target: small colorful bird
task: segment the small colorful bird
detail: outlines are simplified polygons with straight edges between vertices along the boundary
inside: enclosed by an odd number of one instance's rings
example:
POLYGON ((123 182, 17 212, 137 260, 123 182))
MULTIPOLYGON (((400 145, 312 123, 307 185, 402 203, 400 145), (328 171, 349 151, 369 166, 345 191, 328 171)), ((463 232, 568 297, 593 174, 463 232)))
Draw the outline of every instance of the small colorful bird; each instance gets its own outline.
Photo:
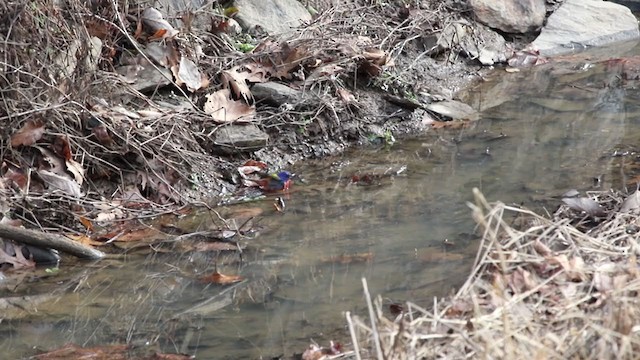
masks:
POLYGON ((271 174, 268 177, 259 179, 254 181, 261 190, 265 192, 269 192, 288 191, 292 184, 292 174, 286 171, 282 171, 277 173, 271 174))

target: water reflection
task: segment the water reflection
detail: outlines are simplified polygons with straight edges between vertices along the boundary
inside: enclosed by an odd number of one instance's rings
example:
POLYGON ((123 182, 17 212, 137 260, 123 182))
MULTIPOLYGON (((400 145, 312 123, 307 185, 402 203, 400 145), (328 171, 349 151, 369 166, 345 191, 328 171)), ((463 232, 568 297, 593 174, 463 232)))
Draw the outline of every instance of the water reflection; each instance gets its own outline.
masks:
MULTIPOLYGON (((428 306, 433 296, 444 296, 465 280, 475 253, 476 239, 466 203, 471 200, 471 189, 478 186, 488 198, 553 210, 554 197, 572 188, 591 189, 594 176, 605 180, 596 185, 604 188, 622 184, 620 158, 610 156, 615 150, 635 143, 639 110, 632 81, 622 81, 620 67, 583 61, 569 64, 550 64, 528 72, 501 74, 471 90, 467 100, 482 111, 482 119, 470 128, 454 131, 435 131, 386 149, 361 149, 336 158, 306 164, 296 169, 307 180, 286 198, 286 213, 275 212, 270 200, 246 206, 262 208, 259 235, 244 240, 248 246, 242 256, 193 253, 178 255, 171 252, 147 255, 132 254, 122 259, 62 268, 61 273, 38 279, 38 286, 4 287, 2 294, 22 295, 44 290, 48 282, 59 290, 61 281, 67 287, 42 301, 33 309, 8 314, 0 331, 1 345, 13 358, 35 353, 33 345, 45 350, 70 342, 87 345, 115 342, 157 346, 168 352, 184 352, 204 358, 258 358, 303 351, 311 338, 324 344, 332 339, 347 342, 342 311, 365 313, 360 278, 367 277, 372 294, 381 294, 387 303, 409 300, 428 306), (227 288, 198 283, 197 276, 214 271, 244 275, 247 281, 227 288), (370 186, 349 183, 354 174, 387 174, 370 186)), ((213 216, 208 213, 182 221, 194 229, 207 227, 213 216)))

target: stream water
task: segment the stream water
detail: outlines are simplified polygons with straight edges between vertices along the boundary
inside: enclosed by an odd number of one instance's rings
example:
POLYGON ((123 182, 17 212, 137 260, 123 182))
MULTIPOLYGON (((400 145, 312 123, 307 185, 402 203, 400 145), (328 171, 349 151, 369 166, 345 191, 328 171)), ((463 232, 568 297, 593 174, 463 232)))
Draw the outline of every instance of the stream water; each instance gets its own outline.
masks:
MULTIPOLYGON (((0 296, 21 304, 18 308, 1 303, 0 347, 7 358, 19 358, 72 343, 85 346, 114 343, 150 344, 167 352, 184 352, 205 359, 269 358, 304 351, 311 339, 326 345, 331 339, 349 344, 343 311, 366 314, 361 279, 366 277, 372 295, 381 295, 385 304, 410 300, 428 308, 435 296, 443 296, 455 290, 469 273, 478 241, 466 202, 472 200, 472 187, 479 187, 488 198, 550 211, 559 203, 556 197, 571 189, 587 190, 628 187, 636 174, 634 145, 639 137, 640 107, 637 80, 623 80, 627 68, 575 59, 570 62, 549 64, 517 73, 500 72, 468 92, 466 100, 481 111, 481 120, 463 129, 433 131, 386 148, 360 149, 335 158, 305 163, 293 170, 304 178, 285 199, 286 209, 282 214, 274 210, 273 199, 218 210, 223 217, 242 210, 260 214, 253 224, 258 233, 240 241, 248 246, 242 255, 193 252, 132 253, 121 259, 62 266, 56 273, 23 274, 20 280, 0 280, 0 296), (239 284, 222 286, 202 283, 196 279, 215 270, 247 279, 239 284), (351 182, 353 175, 377 175, 370 184, 351 182)), ((178 226, 195 230, 207 228, 218 217, 205 211, 175 222, 178 226)))

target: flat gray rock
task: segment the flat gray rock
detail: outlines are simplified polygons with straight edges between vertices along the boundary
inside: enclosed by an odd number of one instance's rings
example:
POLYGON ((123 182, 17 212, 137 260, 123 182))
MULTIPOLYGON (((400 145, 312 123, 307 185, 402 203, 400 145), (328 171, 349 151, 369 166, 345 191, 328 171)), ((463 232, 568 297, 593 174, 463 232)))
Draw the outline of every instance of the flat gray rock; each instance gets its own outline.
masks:
POLYGON ((433 112, 438 114, 452 119, 453 120, 469 120, 473 121, 479 119, 479 115, 477 111, 470 106, 464 103, 458 101, 452 100, 446 100, 441 102, 432 103, 426 106, 426 109, 433 112))
POLYGON ((222 148, 222 150, 230 152, 233 151, 252 151, 260 149, 266 146, 270 137, 255 125, 251 124, 247 124, 245 125, 231 125, 225 126, 217 131, 216 130, 214 143, 222 148))
POLYGON ((235 18, 238 22, 245 30, 249 30, 259 26, 272 35, 290 32, 292 28, 298 27, 304 22, 308 22, 313 19, 305 7, 298 0, 235 0, 233 5, 239 9, 239 11, 235 18))
POLYGON ((301 102, 303 97, 303 93, 286 85, 274 82, 268 82, 264 83, 255 83, 251 89, 252 94, 257 101, 265 101, 278 106, 286 103, 293 104, 301 102))
POLYGON ((173 77, 172 73, 167 69, 159 67, 160 72, 150 64, 144 65, 127 65, 116 68, 116 72, 123 76, 131 85, 134 89, 142 93, 150 92, 171 84, 171 80, 173 77))
POLYGON ((542 56, 551 56, 576 52, 590 47, 601 46, 613 43, 636 39, 640 38, 640 32, 638 28, 638 21, 627 7, 615 3, 598 0, 567 0, 547 19, 547 23, 543 28, 540 35, 531 43, 531 47, 539 51, 542 56))
POLYGON ((508 33, 527 33, 539 29, 543 24, 546 13, 545 0, 469 0, 469 4, 478 20, 483 23, 492 28, 501 30, 508 33))

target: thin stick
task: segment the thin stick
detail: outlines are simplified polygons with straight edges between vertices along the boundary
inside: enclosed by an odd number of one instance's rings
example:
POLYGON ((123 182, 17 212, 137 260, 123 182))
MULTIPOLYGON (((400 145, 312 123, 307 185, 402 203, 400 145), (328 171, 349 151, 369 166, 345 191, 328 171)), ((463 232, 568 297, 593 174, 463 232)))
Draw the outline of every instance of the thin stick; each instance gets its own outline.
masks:
POLYGON ((355 333, 355 329, 352 321, 351 314, 348 310, 345 314, 347 321, 352 341, 354 350, 356 356, 356 360, 361 360, 361 358, 358 340, 357 338, 357 334, 355 333))
POLYGON ((363 288, 365 295, 369 312, 374 340, 376 347, 376 351, 378 360, 384 360, 383 354, 380 341, 380 337, 377 328, 376 320, 372 302, 368 288, 367 281, 363 276, 362 280, 363 288))

